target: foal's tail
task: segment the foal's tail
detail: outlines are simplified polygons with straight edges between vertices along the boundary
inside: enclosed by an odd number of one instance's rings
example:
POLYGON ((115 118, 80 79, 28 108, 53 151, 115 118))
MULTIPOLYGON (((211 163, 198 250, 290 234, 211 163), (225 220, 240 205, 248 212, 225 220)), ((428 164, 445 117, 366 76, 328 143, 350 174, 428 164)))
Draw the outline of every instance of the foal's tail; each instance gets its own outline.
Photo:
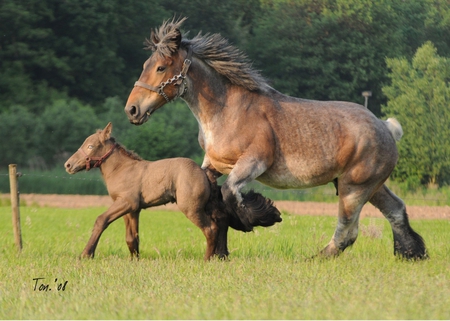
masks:
POLYGON ((389 118, 385 121, 384 122, 391 133, 393 137, 396 141, 399 141, 403 135, 403 132, 402 127, 398 121, 394 118, 389 118))

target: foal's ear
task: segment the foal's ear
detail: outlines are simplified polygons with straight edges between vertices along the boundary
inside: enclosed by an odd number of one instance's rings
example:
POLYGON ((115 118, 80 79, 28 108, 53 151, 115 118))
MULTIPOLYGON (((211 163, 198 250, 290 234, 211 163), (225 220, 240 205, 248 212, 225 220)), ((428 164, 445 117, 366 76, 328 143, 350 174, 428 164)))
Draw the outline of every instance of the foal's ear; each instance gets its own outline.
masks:
POLYGON ((108 140, 111 136, 112 128, 112 124, 110 121, 102 131, 101 134, 101 139, 104 141, 108 140))

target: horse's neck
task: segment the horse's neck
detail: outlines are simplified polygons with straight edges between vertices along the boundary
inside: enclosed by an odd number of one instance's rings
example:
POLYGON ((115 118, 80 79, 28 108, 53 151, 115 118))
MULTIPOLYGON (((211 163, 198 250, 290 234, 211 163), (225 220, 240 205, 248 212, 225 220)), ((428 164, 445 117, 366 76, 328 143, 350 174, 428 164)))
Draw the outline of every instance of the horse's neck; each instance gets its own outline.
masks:
POLYGON ((202 61, 195 59, 195 68, 188 75, 188 91, 183 99, 185 100, 195 117, 201 125, 208 123, 208 121, 214 118, 214 116, 221 113, 222 108, 224 108, 227 102, 227 94, 229 82, 202 61))

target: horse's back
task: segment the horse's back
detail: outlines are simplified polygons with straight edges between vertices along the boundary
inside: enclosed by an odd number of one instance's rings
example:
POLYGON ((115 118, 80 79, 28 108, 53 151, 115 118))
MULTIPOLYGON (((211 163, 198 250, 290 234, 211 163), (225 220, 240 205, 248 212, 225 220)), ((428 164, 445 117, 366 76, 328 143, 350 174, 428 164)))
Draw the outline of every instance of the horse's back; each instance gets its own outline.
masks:
POLYGON ((259 177, 260 181, 266 184, 282 188, 301 188, 326 184, 343 173, 354 169, 363 164, 367 172, 363 179, 382 171, 392 171, 398 156, 395 141, 385 122, 378 119, 368 110, 362 106, 354 103, 337 101, 318 101, 293 98, 276 93, 272 99, 275 107, 268 108, 267 118, 276 137, 275 160, 271 168, 259 177))

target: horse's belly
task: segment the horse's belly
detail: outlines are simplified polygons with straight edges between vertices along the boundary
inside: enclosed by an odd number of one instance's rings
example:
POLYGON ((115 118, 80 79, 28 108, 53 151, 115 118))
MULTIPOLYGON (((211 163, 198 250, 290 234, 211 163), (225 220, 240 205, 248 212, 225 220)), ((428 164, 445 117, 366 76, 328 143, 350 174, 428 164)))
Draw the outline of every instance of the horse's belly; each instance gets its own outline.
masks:
POLYGON ((299 189, 312 187, 326 184, 334 179, 337 175, 336 167, 334 162, 317 164, 297 164, 299 162, 295 162, 296 164, 287 165, 282 163, 277 163, 256 179, 264 184, 281 189, 299 189))

